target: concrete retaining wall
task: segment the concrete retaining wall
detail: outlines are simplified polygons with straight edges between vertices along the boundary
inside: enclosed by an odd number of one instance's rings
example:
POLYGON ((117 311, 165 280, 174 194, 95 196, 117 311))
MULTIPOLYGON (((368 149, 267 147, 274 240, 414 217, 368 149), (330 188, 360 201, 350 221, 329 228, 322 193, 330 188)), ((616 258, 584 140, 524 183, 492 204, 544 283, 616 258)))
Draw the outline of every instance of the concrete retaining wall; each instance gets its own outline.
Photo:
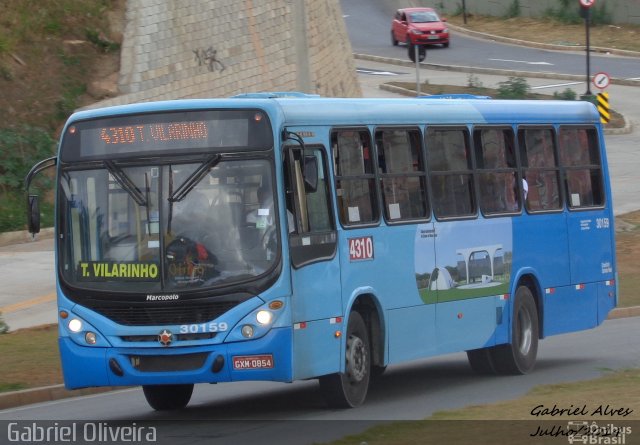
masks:
POLYGON ((351 49, 338 0, 127 0, 126 16, 118 82, 119 95, 93 105, 92 107, 114 105, 143 101, 188 98, 225 97, 240 93, 262 91, 302 91, 330 96, 351 97, 361 96, 351 49))

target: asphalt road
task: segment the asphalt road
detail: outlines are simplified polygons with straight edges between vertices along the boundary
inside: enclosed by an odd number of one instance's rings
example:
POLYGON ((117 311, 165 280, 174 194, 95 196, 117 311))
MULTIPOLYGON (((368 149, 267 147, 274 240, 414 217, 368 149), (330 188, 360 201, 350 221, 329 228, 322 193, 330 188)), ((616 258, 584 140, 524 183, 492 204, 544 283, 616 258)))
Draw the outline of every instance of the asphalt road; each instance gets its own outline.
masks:
MULTIPOLYGON (((525 70, 531 72, 541 72, 580 75, 586 75, 586 59, 584 51, 569 52, 565 51, 554 51, 530 48, 479 39, 452 31, 450 47, 444 48, 437 46, 427 47, 427 62, 436 64, 507 70, 525 70)), ((391 22, 394 10, 383 0, 340 0, 353 52, 402 59, 407 59, 407 50, 404 45, 392 46, 390 38, 391 22)), ((612 77, 622 79, 640 79, 640 59, 616 56, 608 54, 592 53, 590 57, 590 74, 602 71, 607 73, 612 77)))
MULTIPOLYGON (((640 325, 635 318, 608 320, 597 329, 547 338, 541 342, 536 370, 525 376, 477 376, 470 370, 464 354, 454 354, 391 367, 372 388, 365 404, 359 408, 348 410, 329 410, 324 407, 315 380, 288 384, 254 382, 196 386, 192 401, 185 411, 173 413, 156 413, 148 407, 140 390, 136 388, 86 397, 64 400, 0 411, 0 420, 29 421, 55 420, 60 421, 88 421, 115 422, 120 420, 142 424, 150 421, 177 444, 272 444, 308 444, 328 441, 361 431, 376 423, 387 421, 424 419, 436 411, 517 398, 535 386, 594 378, 609 370, 640 367, 640 325)), ((533 407, 526 407, 527 412, 513 414, 526 416, 533 407)), ((551 395, 547 402, 550 407, 555 403, 551 395)), ((604 401, 592 400, 594 408, 604 401)))

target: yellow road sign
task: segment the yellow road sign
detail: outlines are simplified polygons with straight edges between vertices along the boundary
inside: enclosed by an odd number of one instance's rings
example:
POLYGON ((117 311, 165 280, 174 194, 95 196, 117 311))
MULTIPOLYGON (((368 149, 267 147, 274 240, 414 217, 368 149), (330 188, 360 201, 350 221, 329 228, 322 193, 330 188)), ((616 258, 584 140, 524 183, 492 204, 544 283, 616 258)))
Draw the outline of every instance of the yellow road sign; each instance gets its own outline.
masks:
POLYGON ((602 92, 597 94, 597 106, 600 116, 601 123, 605 124, 610 121, 609 102, 609 94, 606 92, 602 92))

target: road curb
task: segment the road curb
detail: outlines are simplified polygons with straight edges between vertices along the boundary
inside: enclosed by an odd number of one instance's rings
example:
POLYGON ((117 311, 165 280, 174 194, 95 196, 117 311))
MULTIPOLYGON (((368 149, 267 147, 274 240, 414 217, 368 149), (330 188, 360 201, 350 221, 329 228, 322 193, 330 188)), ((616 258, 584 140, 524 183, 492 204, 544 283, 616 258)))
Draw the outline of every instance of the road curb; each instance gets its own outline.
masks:
MULTIPOLYGON (((462 72, 480 74, 487 74, 500 75, 514 77, 523 77, 564 80, 577 81, 585 81, 585 75, 579 75, 565 74, 550 72, 536 72, 477 67, 458 65, 446 65, 429 63, 423 61, 418 65, 423 68, 441 71, 447 71, 462 72)), ((357 53, 352 55, 356 59, 409 67, 415 67, 415 63, 408 60, 357 53)), ((640 80, 632 80, 616 78, 610 78, 610 84, 618 85, 640 87, 640 80)))
MULTIPOLYGON (((0 410, 8 409, 26 405, 46 402, 76 397, 98 394, 116 390, 120 390, 131 387, 106 387, 86 388, 74 390, 67 390, 62 384, 44 387, 0 393, 0 410)), ((608 317, 609 320, 616 319, 634 317, 640 316, 640 306, 623 308, 617 308, 611 311, 608 317)))
POLYGON ((54 232, 54 228, 44 228, 37 234, 33 237, 28 231, 24 231, 4 232, 0 233, 0 247, 4 247, 10 245, 18 244, 35 242, 44 239, 48 239, 53 237, 54 232))
POLYGON ((20 406, 58 400, 68 398, 84 396, 108 392, 118 389, 122 389, 125 387, 106 387, 86 388, 75 390, 68 390, 62 385, 53 385, 51 386, 41 387, 9 392, 0 394, 0 410, 12 408, 20 406))

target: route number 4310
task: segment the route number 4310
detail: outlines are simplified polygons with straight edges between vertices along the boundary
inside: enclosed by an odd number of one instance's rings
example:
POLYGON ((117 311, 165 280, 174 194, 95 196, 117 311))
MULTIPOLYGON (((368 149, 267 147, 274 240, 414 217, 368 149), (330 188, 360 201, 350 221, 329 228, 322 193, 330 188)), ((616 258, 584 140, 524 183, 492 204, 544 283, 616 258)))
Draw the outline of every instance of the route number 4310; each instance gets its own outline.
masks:
POLYGON ((364 237, 352 238, 348 239, 349 245, 349 255, 350 261, 372 260, 374 257, 373 239, 369 236, 364 237))

